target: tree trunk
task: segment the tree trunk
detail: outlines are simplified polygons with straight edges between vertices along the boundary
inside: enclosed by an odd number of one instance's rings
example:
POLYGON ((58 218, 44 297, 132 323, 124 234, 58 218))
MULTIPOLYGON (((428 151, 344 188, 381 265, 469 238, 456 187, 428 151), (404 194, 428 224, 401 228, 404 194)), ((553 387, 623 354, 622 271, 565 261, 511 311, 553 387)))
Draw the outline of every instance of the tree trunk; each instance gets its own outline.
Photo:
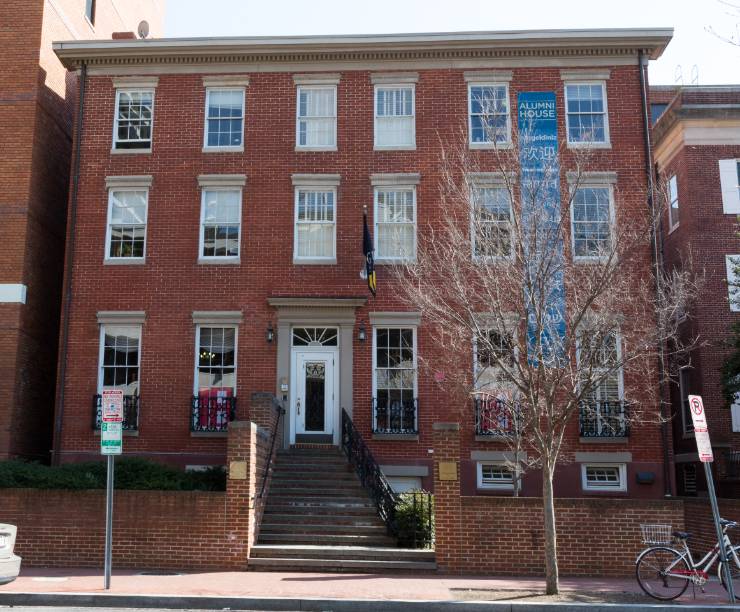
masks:
POLYGON ((553 490, 553 474, 551 469, 545 467, 543 470, 543 497, 544 519, 545 557, 546 587, 546 594, 551 595, 559 594, 559 574, 557 556, 557 544, 553 490))

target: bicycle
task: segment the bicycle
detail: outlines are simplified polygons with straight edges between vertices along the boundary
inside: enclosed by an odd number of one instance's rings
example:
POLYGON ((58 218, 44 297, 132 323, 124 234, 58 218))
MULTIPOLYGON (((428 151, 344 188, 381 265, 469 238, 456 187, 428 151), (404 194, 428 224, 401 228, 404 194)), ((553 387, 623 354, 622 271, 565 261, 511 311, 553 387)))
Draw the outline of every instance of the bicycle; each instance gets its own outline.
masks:
MULTIPOLYGON (((691 533, 671 530, 671 525, 646 525, 641 525, 644 544, 650 545, 636 558, 636 577, 639 585, 646 594, 658 600, 667 601, 680 597, 686 590, 690 583, 701 588, 707 583, 711 566, 719 559, 719 542, 703 557, 695 563, 687 542, 691 533), (673 539, 684 548, 682 552, 673 546, 673 539)), ((723 543, 727 556, 733 587, 737 584, 736 579, 740 578, 740 546, 733 545, 726 531, 738 527, 738 522, 720 519, 723 536, 723 543)), ((722 561, 717 564, 718 577, 722 586, 726 588, 722 561)))

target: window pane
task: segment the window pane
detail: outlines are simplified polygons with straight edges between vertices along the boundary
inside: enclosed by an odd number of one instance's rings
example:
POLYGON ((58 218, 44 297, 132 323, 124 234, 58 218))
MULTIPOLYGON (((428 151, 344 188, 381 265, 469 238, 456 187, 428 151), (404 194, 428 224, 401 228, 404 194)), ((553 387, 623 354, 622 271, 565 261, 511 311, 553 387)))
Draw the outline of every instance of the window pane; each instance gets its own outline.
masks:
POLYGON ((117 125, 116 132, 116 148, 149 148, 151 144, 151 123, 153 103, 153 93, 145 91, 118 91, 118 112, 116 118, 117 125))
POLYGON ((208 90, 207 127, 207 146, 217 147, 222 146, 241 146, 243 130, 243 90, 208 90))
POLYGON ((140 328, 136 326, 105 326, 104 331, 101 370, 102 368, 102 388, 121 388, 127 396, 138 394, 139 366, 139 348, 140 328))
POLYGON ((570 142, 606 142, 606 118, 604 96, 604 88, 599 84, 572 84, 565 87, 567 104, 566 105, 568 116, 568 138, 570 142))
POLYGON ((235 350, 236 330, 232 328, 218 328, 200 327, 200 341, 198 349, 198 360, 197 383, 200 392, 214 388, 228 389, 232 395, 236 387, 235 370, 235 350))
POLYGON ((610 213, 609 190, 605 188, 582 188, 577 190, 573 200, 573 221, 574 253, 577 256, 587 257, 602 256, 606 254, 610 245, 610 213))

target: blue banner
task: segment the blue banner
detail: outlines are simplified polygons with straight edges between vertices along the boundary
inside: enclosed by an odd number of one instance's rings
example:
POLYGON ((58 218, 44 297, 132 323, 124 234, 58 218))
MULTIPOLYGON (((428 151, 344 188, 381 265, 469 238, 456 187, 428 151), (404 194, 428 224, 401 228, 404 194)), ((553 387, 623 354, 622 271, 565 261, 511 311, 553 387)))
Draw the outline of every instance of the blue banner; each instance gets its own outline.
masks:
POLYGON ((565 294, 563 270, 563 245, 559 227, 561 215, 560 182, 556 97, 554 92, 523 92, 518 95, 518 116, 523 245, 526 267, 525 297, 528 315, 528 348, 530 361, 537 362, 541 358, 546 365, 556 365, 552 362, 562 357, 565 332, 565 294))

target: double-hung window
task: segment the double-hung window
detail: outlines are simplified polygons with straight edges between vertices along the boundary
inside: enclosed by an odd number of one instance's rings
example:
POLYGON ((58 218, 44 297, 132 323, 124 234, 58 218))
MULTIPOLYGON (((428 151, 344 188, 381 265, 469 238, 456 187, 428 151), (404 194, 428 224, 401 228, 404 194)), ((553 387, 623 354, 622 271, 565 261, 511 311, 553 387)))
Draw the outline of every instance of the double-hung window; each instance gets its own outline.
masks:
POLYGON ((152 145, 153 116, 154 106, 154 88, 116 88, 116 94, 114 124, 113 151, 146 152, 151 151, 152 145))
POLYGON ((416 365, 416 327, 374 327, 374 350, 373 381, 374 397, 373 432, 378 433, 417 433, 417 414, 416 390, 417 386, 416 365))
POLYGON ((740 213, 740 159, 722 159, 718 161, 719 168, 720 184, 722 195, 723 213, 736 215, 740 213))
POLYGON ((119 177, 107 177, 106 182, 108 189, 108 203, 105 248, 105 262, 110 263, 143 263, 145 258, 146 234, 149 190, 152 180, 152 176, 123 176, 119 177))
POLYGON ((730 311, 735 312, 740 312, 740 274, 738 274, 740 265, 740 254, 734 255, 725 255, 726 273, 726 277, 728 289, 728 298, 730 311))
POLYGON ((294 175, 295 197, 294 263, 336 263, 336 206, 338 178, 327 179, 332 175, 320 176, 316 184, 312 185, 309 177, 308 181, 298 178, 305 175, 294 175))
POLYGON ((611 247, 612 235, 612 188, 607 185, 582 185, 574 192, 571 210, 572 238, 573 255, 577 259, 599 259, 607 256, 611 247))
POLYGON ((512 256, 512 210, 510 194, 506 187, 492 185, 488 186, 472 185, 470 194, 471 204, 471 229, 472 251, 474 258, 506 258, 512 256))
POLYGON ((336 86, 317 85, 313 86, 301 85, 297 90, 296 148, 301 149, 318 149, 335 150, 337 145, 337 121, 336 86))
POLYGON ((196 359, 194 383, 194 407, 191 426, 192 431, 222 431, 226 429, 234 406, 236 391, 237 326, 220 326, 198 325, 196 329, 196 359))
POLYGON ((141 325, 127 325, 105 324, 101 327, 100 360, 100 369, 98 387, 98 391, 113 389, 123 390, 124 395, 139 396, 139 379, 140 357, 141 325))
POLYGON ((514 366, 515 350, 512 335, 495 329, 483 329, 481 336, 475 338, 473 347, 474 353, 474 367, 475 387, 479 390, 489 391, 494 394, 504 390, 510 386, 502 369, 514 366))
POLYGON ((679 199, 678 194, 677 175, 672 175, 667 182, 668 206, 669 229, 672 230, 679 226, 679 199))
POLYGON ((565 84, 565 94, 567 138, 569 145, 598 146, 609 146, 609 132, 605 82, 599 82, 569 82, 565 84))
POLYGON ((468 86, 469 138, 471 147, 490 147, 498 145, 505 145, 510 143, 510 114, 508 85, 504 83, 480 83, 470 82, 468 86))
POLYGON ((208 87, 206 91, 206 108, 204 144, 204 150, 243 150, 244 117, 245 113, 245 88, 208 87))
POLYGON ((691 368, 687 366, 679 369, 679 376, 678 387, 682 418, 683 431, 684 435, 690 435, 694 433, 694 427, 690 409, 689 396, 691 392, 691 368))
POLYGON ((416 147, 415 134, 415 87, 411 82, 401 84, 384 84, 375 86, 375 93, 374 140, 376 149, 412 149, 416 147))
POLYGON ((414 186, 401 187, 395 186, 377 186, 374 191, 375 209, 375 247, 377 260, 414 260, 416 253, 416 190, 414 186))
POLYGON ((199 261, 210 263, 234 263, 239 261, 240 254, 242 191, 246 181, 246 175, 200 175, 198 179, 202 190, 201 205, 199 247, 199 261))

